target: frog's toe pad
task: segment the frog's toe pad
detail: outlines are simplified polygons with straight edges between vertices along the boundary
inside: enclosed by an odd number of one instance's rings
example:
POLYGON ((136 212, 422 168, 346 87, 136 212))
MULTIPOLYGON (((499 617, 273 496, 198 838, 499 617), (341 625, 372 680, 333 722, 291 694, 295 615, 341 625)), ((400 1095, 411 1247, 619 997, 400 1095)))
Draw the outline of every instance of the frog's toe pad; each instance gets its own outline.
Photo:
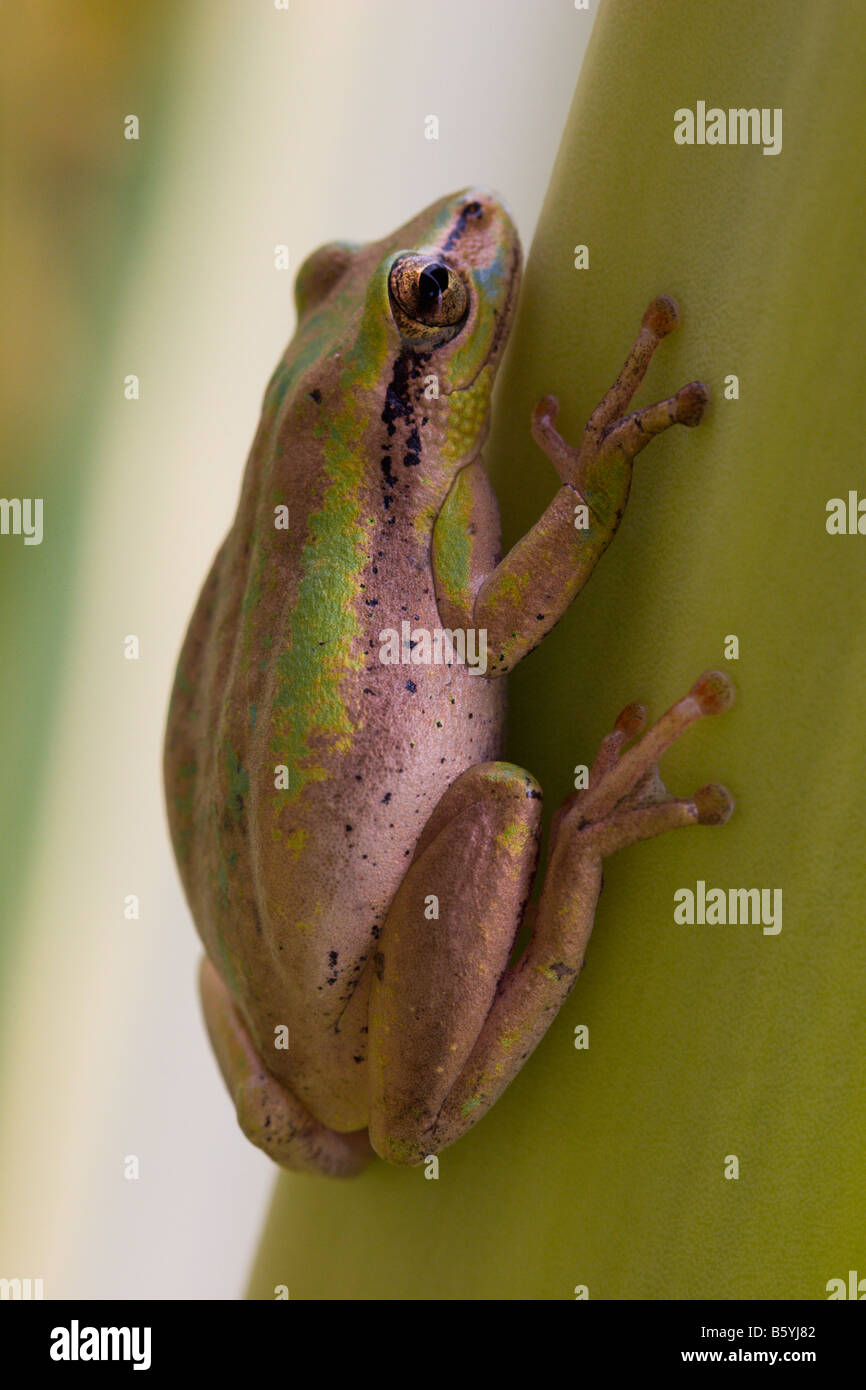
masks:
POLYGON ((680 389, 676 394, 676 421, 688 427, 693 427, 699 424, 703 418, 708 407, 710 396, 709 388, 703 383, 699 381, 693 381, 680 389))
POLYGON ((675 329, 679 322, 679 310, 674 300, 670 296, 664 295, 655 299, 648 307, 643 316, 642 326, 654 334, 658 339, 662 339, 675 329))
POLYGON ((710 783, 700 788, 693 799, 697 812, 698 823, 705 825, 721 825, 726 823, 733 814, 735 807, 734 798, 724 785, 717 783, 710 783))

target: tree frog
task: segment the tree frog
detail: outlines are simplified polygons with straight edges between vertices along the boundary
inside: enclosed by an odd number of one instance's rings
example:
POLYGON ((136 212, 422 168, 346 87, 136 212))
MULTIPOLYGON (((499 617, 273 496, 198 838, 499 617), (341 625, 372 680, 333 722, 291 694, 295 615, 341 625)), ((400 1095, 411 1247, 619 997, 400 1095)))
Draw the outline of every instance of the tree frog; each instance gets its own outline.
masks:
POLYGON ((621 371, 573 448, 556 429, 557 401, 548 395, 535 408, 530 431, 559 474, 559 489, 532 528, 502 557, 497 503, 480 457, 489 426, 491 392, 512 319, 522 263, 519 237, 505 205, 487 190, 472 189, 442 199, 379 242, 327 245, 307 258, 296 280, 297 329, 267 388, 234 520, 200 594, 180 656, 167 724, 165 774, 171 834, 186 894, 205 951, 200 980, 206 1026, 241 1126, 249 1139, 286 1168, 342 1176, 358 1173, 374 1153, 393 1164, 416 1165, 456 1140, 484 1115, 535 1048, 575 984, 591 931, 606 855, 674 827, 725 822, 734 803, 724 787, 709 784, 685 800, 667 794, 657 770, 660 754, 695 720, 727 709, 733 694, 726 676, 709 671, 650 728, 642 705, 626 707, 600 746, 585 787, 569 796, 554 819, 541 899, 529 908, 538 847, 541 789, 529 772, 502 760, 506 675, 559 621, 614 535, 628 498, 634 456, 669 425, 698 425, 709 397, 705 385, 693 381, 662 402, 625 414, 659 343, 677 324, 677 308, 666 296, 651 302, 621 371), (510 961, 522 923, 532 925, 527 948, 510 961))

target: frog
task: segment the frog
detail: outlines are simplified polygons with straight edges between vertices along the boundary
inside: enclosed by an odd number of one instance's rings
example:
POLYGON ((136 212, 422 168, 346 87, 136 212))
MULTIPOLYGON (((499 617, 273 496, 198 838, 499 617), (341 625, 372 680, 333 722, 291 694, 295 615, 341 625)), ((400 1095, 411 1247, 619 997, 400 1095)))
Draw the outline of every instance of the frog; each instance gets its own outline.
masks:
POLYGON ((530 529, 503 555, 498 505, 481 453, 490 428, 492 390, 514 315, 523 262, 513 216, 500 196, 479 186, 444 197, 378 242, 332 242, 309 255, 295 279, 296 330, 266 389, 233 521, 200 593, 181 650, 165 728, 164 775, 171 838, 186 898, 204 948, 199 986, 206 1029, 243 1133, 283 1169, 337 1177, 355 1176, 377 1157, 399 1167, 417 1166, 455 1142, 483 1117, 523 1066, 574 989, 592 930, 605 860, 618 850, 678 827, 721 825, 734 809, 730 791, 712 782, 685 798, 667 792, 658 769, 661 755, 691 724, 729 709, 734 691, 725 673, 709 669, 653 725, 639 701, 626 706, 601 742, 588 774, 553 815, 540 895, 537 887, 542 791, 532 774, 504 759, 506 677, 560 621, 615 535, 629 497, 635 456, 670 426, 698 426, 709 403, 709 387, 695 380, 655 404, 628 411, 659 343, 678 325, 678 308, 665 294, 650 302, 622 367, 573 446, 557 431, 557 398, 546 395, 533 410, 528 430, 559 476, 552 499, 530 529))

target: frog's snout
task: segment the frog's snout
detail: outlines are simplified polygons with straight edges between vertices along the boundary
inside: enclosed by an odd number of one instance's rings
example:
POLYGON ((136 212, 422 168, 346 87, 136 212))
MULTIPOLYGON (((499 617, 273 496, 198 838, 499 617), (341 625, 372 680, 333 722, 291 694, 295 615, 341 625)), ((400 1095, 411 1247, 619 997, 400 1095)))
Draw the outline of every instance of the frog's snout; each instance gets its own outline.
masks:
POLYGON ((520 254, 520 242, 513 216, 505 200, 495 191, 482 186, 471 186, 454 196, 453 203, 454 214, 451 237, 459 241, 481 236, 492 245, 504 247, 513 252, 515 247, 520 254))

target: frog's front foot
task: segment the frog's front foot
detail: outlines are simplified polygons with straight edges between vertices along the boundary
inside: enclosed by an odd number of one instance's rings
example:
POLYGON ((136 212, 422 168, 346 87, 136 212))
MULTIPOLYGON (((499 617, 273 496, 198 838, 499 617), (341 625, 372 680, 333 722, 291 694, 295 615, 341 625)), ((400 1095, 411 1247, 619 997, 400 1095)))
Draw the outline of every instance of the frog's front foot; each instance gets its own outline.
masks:
POLYGON ((534 439, 554 463, 562 481, 583 497, 593 509, 618 521, 625 501, 630 473, 628 466, 652 438, 677 423, 692 428, 701 422, 709 402, 709 389, 700 381, 691 381, 671 396, 627 415, 623 413, 641 383, 657 346, 679 323, 679 313, 673 300, 663 295, 652 302, 644 314, 639 332, 619 375, 588 420, 579 447, 569 446, 555 428, 558 400, 550 395, 540 399, 533 412, 531 427, 534 439), (610 472, 615 461, 623 472, 610 472))
POLYGON ((200 989, 207 1028, 224 1080, 235 1104, 239 1125, 248 1139, 286 1169, 343 1177, 359 1174, 373 1154, 365 1131, 338 1133, 316 1121, 294 1095, 277 1081, 264 1065, 228 991, 208 957, 203 958, 200 974, 200 989))

